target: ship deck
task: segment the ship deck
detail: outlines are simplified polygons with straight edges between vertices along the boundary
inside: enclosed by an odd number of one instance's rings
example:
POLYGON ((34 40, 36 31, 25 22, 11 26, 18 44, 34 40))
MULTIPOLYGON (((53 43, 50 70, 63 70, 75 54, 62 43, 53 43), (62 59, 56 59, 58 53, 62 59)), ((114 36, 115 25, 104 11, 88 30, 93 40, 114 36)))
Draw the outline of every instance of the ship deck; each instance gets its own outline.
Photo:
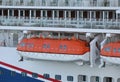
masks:
POLYGON ((25 26, 27 27, 23 26, 24 27, 18 26, 0 26, 0 29, 3 30, 19 30, 24 31, 22 30, 26 31, 30 31, 28 30, 32 31, 30 30, 35 31, 47 31, 60 32, 68 32, 72 33, 70 32, 76 33, 74 32, 83 33, 108 33, 111 34, 109 33, 114 34, 119 34, 120 32, 120 30, 116 29, 89 29, 83 28, 85 29, 81 28, 64 28, 64 29, 59 27, 55 28, 56 27, 29 27, 25 26))

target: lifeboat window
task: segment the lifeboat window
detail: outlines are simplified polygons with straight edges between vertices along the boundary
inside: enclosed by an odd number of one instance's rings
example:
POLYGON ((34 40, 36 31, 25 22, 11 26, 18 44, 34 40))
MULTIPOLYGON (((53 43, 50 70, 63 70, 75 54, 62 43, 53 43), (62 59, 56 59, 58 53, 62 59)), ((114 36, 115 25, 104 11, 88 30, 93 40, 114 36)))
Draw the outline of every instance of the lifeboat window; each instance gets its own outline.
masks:
POLYGON ((25 72, 21 72, 21 74, 23 77, 27 76, 27 73, 25 72))
POLYGON ((73 76, 67 76, 67 81, 73 81, 73 76))
POLYGON ((43 48, 47 48, 47 45, 45 44, 43 44, 43 48))
POLYGON ((68 48, 66 47, 68 46, 64 45, 64 49, 68 48))
POLYGON ((48 43, 47 48, 50 48, 50 45, 48 43))
POLYGON ((118 52, 120 52, 120 48, 118 48, 118 52))
POLYGON ((32 76, 33 78, 37 78, 38 76, 38 74, 37 73, 33 73, 32 76))
POLYGON ((55 79, 57 80, 61 80, 61 75, 55 75, 55 79))
POLYGON ((25 43, 21 43, 20 46, 23 47, 25 46, 25 43))
POLYGON ((42 75, 45 77, 43 78, 47 78, 46 79, 51 77, 49 76, 51 75, 47 74, 42 75))
POLYGON ((61 44, 59 48, 62 49, 63 46, 61 44))
POLYGON ((108 47, 104 49, 106 52, 110 52, 110 47, 108 47))
POLYGON ((66 49, 68 47, 65 45, 60 45, 60 47, 58 48, 62 49, 66 49))
POLYGON ((113 52, 116 52, 116 48, 115 49, 114 47, 113 52))
POLYGON ((50 45, 48 44, 43 44, 43 48, 50 48, 50 45))

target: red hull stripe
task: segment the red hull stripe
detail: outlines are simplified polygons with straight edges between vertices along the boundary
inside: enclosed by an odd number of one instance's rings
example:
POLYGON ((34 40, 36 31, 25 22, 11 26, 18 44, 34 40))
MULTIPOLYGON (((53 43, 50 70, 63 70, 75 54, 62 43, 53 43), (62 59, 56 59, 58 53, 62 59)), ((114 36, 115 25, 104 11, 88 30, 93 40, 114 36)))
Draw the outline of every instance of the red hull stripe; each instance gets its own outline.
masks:
MULTIPOLYGON (((32 75, 33 72, 20 68, 9 64, 5 63, 1 61, 0 60, 0 64, 8 67, 19 71, 28 73, 28 74, 32 75)), ((60 81, 50 78, 47 79, 43 77, 45 76, 38 74, 38 77, 41 78, 48 80, 52 82, 62 82, 60 81)))

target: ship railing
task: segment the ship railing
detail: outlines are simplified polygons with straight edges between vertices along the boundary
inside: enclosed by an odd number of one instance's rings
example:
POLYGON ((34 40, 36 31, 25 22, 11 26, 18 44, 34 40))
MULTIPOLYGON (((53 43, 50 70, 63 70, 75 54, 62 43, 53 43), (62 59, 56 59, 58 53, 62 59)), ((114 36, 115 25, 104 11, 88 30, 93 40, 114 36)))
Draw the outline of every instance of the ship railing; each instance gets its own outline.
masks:
POLYGON ((86 7, 97 7, 95 6, 102 7, 113 7, 120 6, 119 4, 119 0, 118 1, 110 0, 98 0, 94 1, 88 0, 74 0, 68 1, 70 0, 66 1, 68 0, 61 0, 63 1, 59 0, 57 1, 51 0, 47 1, 49 0, 45 0, 43 3, 42 0, 36 1, 38 0, 30 0, 32 1, 28 0, 23 0, 23 2, 16 0, 3 0, 5 1, 1 1, 0 4, 0 5, 7 6, 68 6, 75 7, 73 6, 86 7))
MULTIPOLYGON (((10 18, 3 16, 5 17, 1 17, 0 16, 1 20, 5 21, 6 20, 10 22, 12 22, 13 20, 13 22, 17 20, 23 22, 21 23, 33 22, 37 23, 42 22, 50 23, 54 23, 58 24, 56 23, 62 24, 66 23, 67 24, 80 24, 83 23, 81 24, 85 23, 88 23, 92 21, 92 23, 96 22, 96 20, 94 19, 91 20, 87 19, 75 19, 65 18, 67 19, 63 18, 54 18, 54 20, 51 18, 34 18, 34 17, 30 19, 26 17, 19 17, 21 18, 13 17, 8 17, 10 18), (80 21, 81 21, 82 22, 80 22, 80 21)), ((97 21, 100 22, 102 21, 97 21)))
POLYGON ((8 16, 10 17, 4 16, 0 16, 0 24, 4 26, 4 25, 8 25, 9 27, 9 25, 18 26, 34 26, 49 27, 63 27, 64 29, 64 27, 68 28, 66 27, 73 28, 97 28, 106 29, 113 28, 115 29, 120 28, 120 19, 98 19, 90 18, 92 19, 84 18, 52 18, 40 17, 42 18, 38 17, 29 17, 31 18, 27 17, 18 17, 8 16))

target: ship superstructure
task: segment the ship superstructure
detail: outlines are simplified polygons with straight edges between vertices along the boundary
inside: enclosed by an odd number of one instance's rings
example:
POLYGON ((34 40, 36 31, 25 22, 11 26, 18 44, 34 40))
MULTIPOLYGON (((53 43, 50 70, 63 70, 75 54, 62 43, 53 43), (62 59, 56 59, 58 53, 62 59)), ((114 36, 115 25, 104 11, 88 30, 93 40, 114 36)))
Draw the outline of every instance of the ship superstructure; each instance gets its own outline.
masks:
POLYGON ((1 49, 0 56, 0 82, 7 82, 11 81, 14 82, 18 81, 23 82, 29 81, 30 82, 120 82, 120 77, 119 70, 120 66, 119 46, 120 36, 119 38, 120 30, 120 0, 0 0, 0 51, 1 49))

